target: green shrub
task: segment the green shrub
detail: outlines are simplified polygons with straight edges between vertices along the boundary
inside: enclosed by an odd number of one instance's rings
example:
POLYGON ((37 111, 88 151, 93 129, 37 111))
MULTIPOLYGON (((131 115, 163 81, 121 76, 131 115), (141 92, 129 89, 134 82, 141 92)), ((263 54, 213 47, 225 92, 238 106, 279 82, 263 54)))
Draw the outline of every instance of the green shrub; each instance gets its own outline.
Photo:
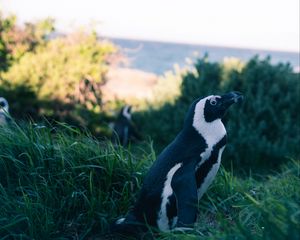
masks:
POLYGON ((287 158, 299 158, 300 150, 298 146, 300 141, 300 116, 297 111, 300 101, 300 89, 299 74, 293 73, 290 65, 279 64, 275 66, 270 65, 270 59, 260 61, 256 58, 250 60, 240 74, 233 73, 231 81, 223 88, 227 89, 235 89, 241 91, 246 96, 242 108, 238 108, 230 113, 229 119, 227 124, 230 140, 232 143, 227 150, 227 155, 236 163, 241 161, 241 164, 275 166, 281 163, 281 161, 287 158))
POLYGON ((9 66, 11 58, 11 56, 7 44, 8 46, 7 40, 5 37, 12 29, 15 23, 15 17, 13 16, 5 18, 2 16, 2 12, 0 12, 0 71, 6 70, 9 66))
POLYGON ((224 120, 228 134, 228 144, 224 156, 224 163, 228 166, 231 161, 245 170, 250 168, 255 169, 266 167, 277 166, 288 157, 299 158, 300 126, 299 115, 297 110, 300 105, 300 94, 299 74, 293 73, 291 66, 287 64, 270 65, 270 58, 262 60, 255 57, 244 65, 238 61, 233 59, 222 64, 209 62, 206 56, 195 63, 195 70, 184 75, 181 85, 181 94, 173 103, 167 103, 158 109, 150 105, 150 110, 136 114, 135 118, 139 125, 143 126, 144 134, 150 135, 153 139, 156 147, 159 151, 170 142, 182 127, 184 116, 191 102, 198 97, 214 94, 220 94, 234 90, 242 92, 245 97, 244 103, 240 106, 233 106, 229 111, 224 120))
POLYGON ((23 85, 12 85, 8 82, 0 79, 0 96, 6 98, 9 104, 9 111, 12 116, 17 119, 28 119, 32 118, 34 119, 38 119, 38 115, 40 111, 40 106, 41 104, 37 99, 36 93, 31 89, 23 85))
POLYGON ((102 83, 104 74, 107 70, 107 65, 105 61, 107 56, 115 51, 115 49, 112 44, 105 44, 98 42, 96 34, 87 34, 80 32, 69 36, 55 39, 48 42, 46 46, 41 46, 34 52, 27 52, 20 60, 20 61, 12 66, 7 73, 3 74, 3 78, 8 80, 12 84, 18 85, 23 84, 31 88, 37 94, 38 98, 42 100, 46 98, 64 100, 73 97, 76 93, 77 88, 81 81, 88 79, 97 83, 102 83))
POLYGON ((12 65, 20 59, 25 53, 34 51, 37 46, 45 45, 49 36, 54 30, 54 20, 50 18, 35 22, 36 23, 25 23, 25 25, 21 27, 16 24, 17 16, 12 15, 4 17, 0 10, 0 70, 6 70, 12 65))
POLYGON ((181 94, 180 88, 182 81, 182 76, 186 73, 187 69, 180 69, 178 65, 174 67, 174 72, 170 71, 166 72, 164 75, 159 77, 157 82, 152 91, 152 93, 151 98, 147 101, 152 103, 150 104, 156 108, 161 108, 164 104, 169 103, 173 104, 176 100, 181 94))
POLYGON ((48 37, 54 28, 54 23, 50 18, 33 24, 28 22, 23 28, 15 24, 16 17, 2 18, 0 14, 0 57, 4 62, 6 66, 0 67, 0 96, 6 97, 10 105, 10 109, 11 115, 17 119, 31 118, 35 121, 42 121, 45 117, 51 121, 61 121, 88 129, 96 135, 107 136, 110 134, 106 119, 108 119, 102 110, 102 101, 100 87, 105 81, 105 75, 108 69, 109 63, 108 58, 118 50, 111 42, 99 40, 97 36, 94 32, 85 32, 81 31, 53 39, 48 37))

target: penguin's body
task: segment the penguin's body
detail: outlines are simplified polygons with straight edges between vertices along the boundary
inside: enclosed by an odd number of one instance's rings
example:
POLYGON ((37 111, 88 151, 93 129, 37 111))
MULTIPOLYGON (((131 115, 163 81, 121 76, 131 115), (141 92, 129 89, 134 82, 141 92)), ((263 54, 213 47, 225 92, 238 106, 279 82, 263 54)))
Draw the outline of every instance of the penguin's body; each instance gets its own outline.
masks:
POLYGON ((176 228, 181 228, 192 227, 196 220, 197 210, 197 200, 201 198, 214 178, 220 165, 221 156, 226 144, 226 131, 221 119, 230 105, 242 98, 240 94, 235 92, 231 92, 222 96, 209 96, 205 98, 196 100, 191 106, 187 114, 183 128, 177 136, 163 151, 158 157, 150 169, 146 177, 138 199, 132 210, 126 218, 120 219, 114 224, 114 228, 117 232, 130 233, 140 230, 144 231, 146 227, 136 227, 146 225, 156 227, 160 230, 166 232, 176 228))
POLYGON ((141 139, 131 120, 131 106, 125 105, 121 110, 115 123, 114 124, 113 129, 112 142, 116 144, 120 143, 121 145, 126 146, 128 145, 129 141, 133 138, 137 139, 141 139))
POLYGON ((0 97, 0 126, 6 126, 9 121, 8 115, 9 113, 9 107, 8 103, 6 99, 2 97, 0 97))

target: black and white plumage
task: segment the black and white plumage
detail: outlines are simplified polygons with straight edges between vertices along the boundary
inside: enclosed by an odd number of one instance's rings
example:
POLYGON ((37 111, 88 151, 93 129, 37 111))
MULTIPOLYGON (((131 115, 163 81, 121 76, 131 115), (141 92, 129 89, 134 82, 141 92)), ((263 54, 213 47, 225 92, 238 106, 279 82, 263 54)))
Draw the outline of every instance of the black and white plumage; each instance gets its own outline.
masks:
POLYGON ((183 229, 187 227, 192 227, 196 220, 197 210, 197 200, 201 198, 215 177, 220 165, 221 160, 221 156, 226 144, 226 130, 221 120, 229 106, 242 99, 242 95, 237 92, 231 92, 222 96, 212 95, 204 98, 200 98, 193 102, 186 116, 183 128, 176 137, 162 152, 152 166, 146 176, 138 199, 133 208, 126 217, 118 220, 112 225, 112 231, 127 234, 133 234, 139 231, 147 231, 146 225, 156 227, 160 230, 166 232, 175 229, 183 229))
POLYGON ((8 116, 9 112, 9 107, 8 103, 6 99, 2 97, 0 97, 0 125, 4 126, 5 125, 7 124, 9 120, 8 116))
POLYGON ((131 113, 132 107, 128 105, 125 105, 121 110, 117 118, 117 119, 113 125, 113 129, 112 142, 116 144, 120 143, 121 145, 126 146, 127 146, 130 140, 134 138, 135 139, 140 140, 141 138, 135 127, 132 122, 131 117, 131 113))

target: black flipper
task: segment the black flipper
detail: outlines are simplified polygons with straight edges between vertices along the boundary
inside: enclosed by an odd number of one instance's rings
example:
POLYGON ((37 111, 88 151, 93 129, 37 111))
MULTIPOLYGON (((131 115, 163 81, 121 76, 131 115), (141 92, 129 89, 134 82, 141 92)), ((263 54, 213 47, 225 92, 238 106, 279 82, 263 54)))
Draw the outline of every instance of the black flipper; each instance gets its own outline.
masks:
POLYGON ((176 227, 179 228, 184 227, 192 227, 196 220, 197 212, 197 189, 195 177, 195 164, 192 162, 187 165, 183 165, 174 175, 172 180, 171 185, 176 197, 177 203, 177 207, 178 219, 176 227))

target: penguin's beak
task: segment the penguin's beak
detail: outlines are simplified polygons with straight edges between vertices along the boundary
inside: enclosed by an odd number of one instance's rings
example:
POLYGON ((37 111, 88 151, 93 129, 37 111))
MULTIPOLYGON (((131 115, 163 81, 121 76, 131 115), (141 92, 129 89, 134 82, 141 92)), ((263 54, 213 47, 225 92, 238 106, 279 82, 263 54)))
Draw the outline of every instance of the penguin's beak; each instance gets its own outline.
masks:
POLYGON ((242 101, 243 100, 243 96, 240 92, 234 91, 232 92, 230 92, 221 96, 221 102, 222 108, 226 109, 232 105, 233 103, 237 103, 242 101))

